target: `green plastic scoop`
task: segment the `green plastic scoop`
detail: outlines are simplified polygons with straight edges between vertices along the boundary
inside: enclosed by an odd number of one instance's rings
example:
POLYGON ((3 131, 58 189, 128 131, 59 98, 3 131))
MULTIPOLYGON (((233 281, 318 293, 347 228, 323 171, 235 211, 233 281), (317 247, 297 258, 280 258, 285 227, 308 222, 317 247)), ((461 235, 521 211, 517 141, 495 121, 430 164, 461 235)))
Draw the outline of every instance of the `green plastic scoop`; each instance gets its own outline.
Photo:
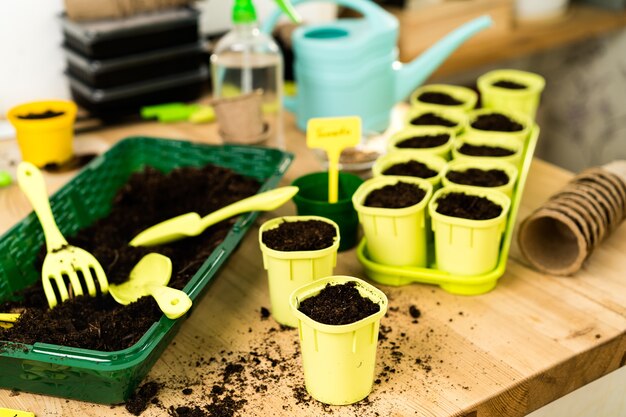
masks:
POLYGON ((192 305, 192 301, 185 292, 172 288, 167 286, 171 277, 172 267, 171 260, 167 257, 157 253, 151 253, 144 256, 135 266, 130 273, 129 280, 119 285, 109 284, 109 292, 116 302, 123 305, 129 304, 144 296, 151 296, 155 299, 163 313, 170 319, 177 319, 186 313, 192 305))
POLYGON ((246 212, 259 210, 264 211, 273 210, 279 207, 293 197, 298 191, 298 187, 292 186, 287 186, 254 195, 222 208, 204 217, 194 212, 181 215, 155 225, 141 232, 131 240, 130 245, 148 247, 167 243, 201 234, 206 228, 230 217, 246 212))

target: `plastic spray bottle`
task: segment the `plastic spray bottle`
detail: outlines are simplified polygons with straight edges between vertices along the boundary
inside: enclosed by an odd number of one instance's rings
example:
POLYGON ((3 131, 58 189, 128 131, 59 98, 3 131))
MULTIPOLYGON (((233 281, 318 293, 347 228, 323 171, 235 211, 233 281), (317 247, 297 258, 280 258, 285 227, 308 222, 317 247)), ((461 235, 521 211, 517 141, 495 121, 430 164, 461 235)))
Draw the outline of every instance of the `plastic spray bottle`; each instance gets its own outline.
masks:
MULTIPOLYGON (((213 92, 214 98, 225 98, 250 93, 256 90, 261 90, 263 115, 269 131, 267 145, 284 149, 285 143, 283 131, 282 108, 283 82, 283 58, 279 48, 272 38, 259 30, 255 9, 252 0, 234 0, 232 17, 234 28, 218 41, 211 57, 213 92)), ((288 0, 275 0, 281 8, 294 22, 298 23, 300 19, 288 0)))

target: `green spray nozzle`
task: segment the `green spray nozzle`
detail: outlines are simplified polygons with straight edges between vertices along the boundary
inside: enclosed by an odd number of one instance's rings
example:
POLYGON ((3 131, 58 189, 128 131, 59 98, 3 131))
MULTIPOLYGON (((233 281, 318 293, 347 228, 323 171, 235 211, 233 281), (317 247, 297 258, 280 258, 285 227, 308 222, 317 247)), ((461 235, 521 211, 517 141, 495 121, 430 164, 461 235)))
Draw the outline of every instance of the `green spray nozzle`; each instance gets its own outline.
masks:
MULTIPOLYGON (((233 11, 233 23, 248 23, 255 22, 257 19, 255 8, 252 0, 235 0, 233 11)), ((300 23, 301 19, 291 3, 287 0, 275 0, 284 13, 288 15, 291 20, 295 23, 300 23)))

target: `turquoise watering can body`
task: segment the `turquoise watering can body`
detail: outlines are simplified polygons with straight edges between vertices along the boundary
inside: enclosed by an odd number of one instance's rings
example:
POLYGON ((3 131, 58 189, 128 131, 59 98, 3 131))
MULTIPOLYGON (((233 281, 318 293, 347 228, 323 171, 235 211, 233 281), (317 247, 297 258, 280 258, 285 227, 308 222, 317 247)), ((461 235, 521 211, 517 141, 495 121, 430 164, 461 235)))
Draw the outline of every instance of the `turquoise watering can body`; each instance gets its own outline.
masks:
MULTIPOLYGON (((294 72, 298 88, 297 96, 284 98, 285 107, 296 114, 298 128, 305 130, 308 119, 315 117, 361 116, 363 131, 384 131, 389 124, 391 110, 396 103, 407 98, 410 93, 428 78, 458 46, 477 32, 490 26, 492 22, 490 17, 484 16, 469 22, 449 34, 409 64, 403 64, 397 61, 398 20, 370 0, 323 0, 351 8, 363 14, 363 19, 340 19, 328 24, 302 26, 295 30, 292 36, 292 45, 295 57, 294 72)), ((275 25, 281 13, 276 10, 264 23, 263 30, 269 33, 275 25)), ((293 0, 294 5, 306 2, 319 0, 293 0)))

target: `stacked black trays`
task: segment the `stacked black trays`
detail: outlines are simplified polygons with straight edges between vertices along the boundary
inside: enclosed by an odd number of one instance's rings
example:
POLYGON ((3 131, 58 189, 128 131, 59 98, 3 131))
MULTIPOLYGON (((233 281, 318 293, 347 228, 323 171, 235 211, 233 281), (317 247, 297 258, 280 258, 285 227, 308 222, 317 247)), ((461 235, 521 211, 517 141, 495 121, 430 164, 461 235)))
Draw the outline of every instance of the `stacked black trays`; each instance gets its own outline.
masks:
POLYGON ((77 103, 94 115, 102 117, 113 117, 137 113, 142 106, 178 101, 190 101, 198 98, 202 93, 208 74, 205 63, 203 47, 199 37, 198 24, 199 13, 190 7, 144 14, 122 19, 87 22, 74 22, 62 16, 67 63, 67 71, 72 96, 77 103))

